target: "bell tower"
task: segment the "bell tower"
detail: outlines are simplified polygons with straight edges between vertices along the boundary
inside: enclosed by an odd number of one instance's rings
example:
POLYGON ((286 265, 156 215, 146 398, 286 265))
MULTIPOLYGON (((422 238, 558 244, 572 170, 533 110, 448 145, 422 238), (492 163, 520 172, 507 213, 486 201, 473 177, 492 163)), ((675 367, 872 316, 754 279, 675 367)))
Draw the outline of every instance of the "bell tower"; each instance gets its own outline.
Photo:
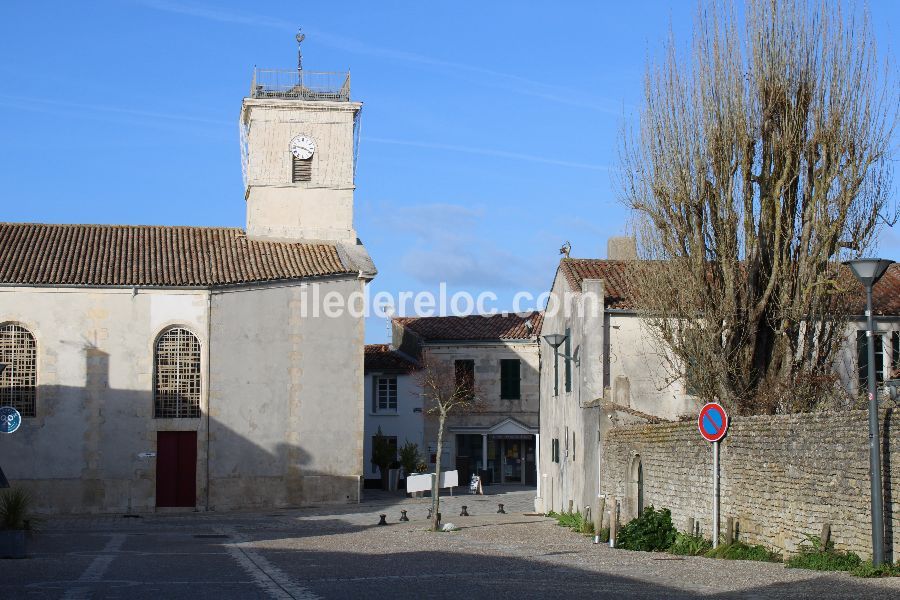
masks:
POLYGON ((357 240, 353 222, 355 170, 361 103, 350 100, 350 73, 308 71, 303 69, 300 47, 305 35, 297 33, 298 61, 297 70, 267 70, 255 68, 249 95, 243 100, 240 118, 242 161, 247 208, 246 227, 248 238, 287 242, 320 241, 355 244, 357 240))

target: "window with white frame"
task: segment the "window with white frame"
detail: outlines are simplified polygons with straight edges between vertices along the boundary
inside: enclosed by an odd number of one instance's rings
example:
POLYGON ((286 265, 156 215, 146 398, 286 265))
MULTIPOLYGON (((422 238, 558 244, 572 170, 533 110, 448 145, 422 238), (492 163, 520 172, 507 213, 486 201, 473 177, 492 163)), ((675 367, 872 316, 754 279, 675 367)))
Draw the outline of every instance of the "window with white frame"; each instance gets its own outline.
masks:
POLYGON ((396 376, 380 376, 375 379, 375 397, 374 408, 375 412, 397 412, 398 382, 396 376))
POLYGON ((36 395, 37 356, 35 339, 31 332, 19 325, 12 323, 0 324, 0 362, 5 366, 0 375, 0 405, 13 407, 24 417, 36 417, 35 401, 36 395))
POLYGON ((187 329, 175 327, 166 331, 157 339, 154 355, 154 418, 200 418, 201 376, 201 350, 199 341, 196 336, 187 329))

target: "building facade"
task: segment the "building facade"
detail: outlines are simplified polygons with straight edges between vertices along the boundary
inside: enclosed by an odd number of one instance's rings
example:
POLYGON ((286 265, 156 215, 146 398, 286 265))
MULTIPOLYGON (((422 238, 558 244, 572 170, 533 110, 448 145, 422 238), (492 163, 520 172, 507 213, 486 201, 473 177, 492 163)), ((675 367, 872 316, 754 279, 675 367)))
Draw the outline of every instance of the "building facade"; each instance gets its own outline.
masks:
MULTIPOLYGON (((479 398, 478 411, 451 413, 447 420, 442 457, 442 469, 459 471, 459 482, 467 482, 472 474, 481 473, 484 483, 537 485, 540 393, 540 358, 538 341, 541 331, 542 313, 453 317, 395 318, 393 322, 394 347, 423 357, 424 362, 447 365, 447 371, 472 382, 479 398)), ((437 453, 437 419, 432 415, 425 415, 425 436, 429 466, 433 468, 437 453)))
MULTIPOLYGON (((536 502, 538 510, 567 510, 570 502, 578 510, 592 506, 598 496, 609 491, 603 479, 604 466, 603 445, 611 428, 622 425, 695 419, 702 402, 688 391, 683 379, 671 380, 664 361, 638 313, 635 301, 635 271, 629 268, 637 260, 632 240, 611 239, 606 260, 565 258, 560 261, 551 290, 550 304, 557 310, 546 310, 542 335, 558 334, 564 340, 556 353, 546 340, 542 340, 541 385, 541 491, 536 502)), ((876 344, 876 376, 879 382, 889 378, 900 363, 900 266, 892 266, 875 288, 876 344)), ((850 397, 865 389, 867 361, 864 317, 850 319, 845 347, 840 353, 834 368, 850 397)), ((636 493, 633 501, 625 504, 625 516, 633 515, 639 504, 636 493)), ((637 462, 632 469, 635 491, 642 466, 637 462)))
POLYGON ((111 512, 168 509, 218 509, 301 505, 309 502, 358 501, 363 475, 363 319, 349 311, 331 317, 322 311, 323 298, 334 296, 349 304, 375 275, 374 265, 356 237, 352 221, 355 121, 362 104, 349 99, 349 79, 333 90, 308 84, 316 75, 289 70, 274 78, 271 72, 257 72, 241 113, 248 228, 0 224, 0 361, 8 366, 0 376, 0 405, 14 405, 24 417, 18 432, 0 437, 0 462, 11 483, 31 490, 41 512, 111 512))
POLYGON ((371 344, 365 346, 365 413, 364 460, 366 483, 371 487, 379 487, 381 483, 380 469, 372 463, 374 440, 379 431, 395 450, 395 454, 407 443, 417 444, 420 455, 424 457, 425 450, 423 405, 420 383, 417 378, 419 362, 412 357, 393 349, 389 344, 371 344))

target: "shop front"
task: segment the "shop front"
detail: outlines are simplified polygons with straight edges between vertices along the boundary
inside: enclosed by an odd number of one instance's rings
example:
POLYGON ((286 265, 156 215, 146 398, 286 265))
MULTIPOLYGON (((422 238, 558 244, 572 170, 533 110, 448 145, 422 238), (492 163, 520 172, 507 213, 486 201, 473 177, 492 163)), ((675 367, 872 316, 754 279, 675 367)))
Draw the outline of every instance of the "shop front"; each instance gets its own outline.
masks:
POLYGON ((451 433, 456 435, 456 467, 459 472, 460 481, 469 481, 472 475, 479 474, 484 484, 511 484, 536 485, 538 429, 508 418, 490 427, 463 426, 451 428, 451 433))

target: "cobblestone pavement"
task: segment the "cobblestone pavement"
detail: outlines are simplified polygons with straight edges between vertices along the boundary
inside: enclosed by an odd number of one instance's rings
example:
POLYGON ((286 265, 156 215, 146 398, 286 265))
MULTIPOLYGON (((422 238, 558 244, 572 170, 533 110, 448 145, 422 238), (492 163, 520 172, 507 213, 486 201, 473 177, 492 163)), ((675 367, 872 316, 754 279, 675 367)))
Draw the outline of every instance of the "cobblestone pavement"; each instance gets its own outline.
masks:
POLYGON ((533 492, 494 488, 493 496, 441 498, 443 519, 462 527, 454 533, 430 533, 425 518, 431 499, 407 499, 381 493, 368 494, 364 504, 251 513, 202 513, 150 515, 134 520, 120 516, 53 518, 30 542, 28 560, 1 561, 0 598, 154 598, 287 598, 596 598, 900 598, 900 579, 864 580, 837 574, 785 569, 782 565, 694 558, 613 550, 558 526, 550 519, 522 514, 532 510, 533 492), (377 527, 379 514, 386 514, 390 526, 377 527), (407 510, 411 522, 399 523, 400 509, 407 510), (497 514, 497 502, 503 502, 508 514, 497 514), (457 516, 464 503, 471 517, 457 516))

